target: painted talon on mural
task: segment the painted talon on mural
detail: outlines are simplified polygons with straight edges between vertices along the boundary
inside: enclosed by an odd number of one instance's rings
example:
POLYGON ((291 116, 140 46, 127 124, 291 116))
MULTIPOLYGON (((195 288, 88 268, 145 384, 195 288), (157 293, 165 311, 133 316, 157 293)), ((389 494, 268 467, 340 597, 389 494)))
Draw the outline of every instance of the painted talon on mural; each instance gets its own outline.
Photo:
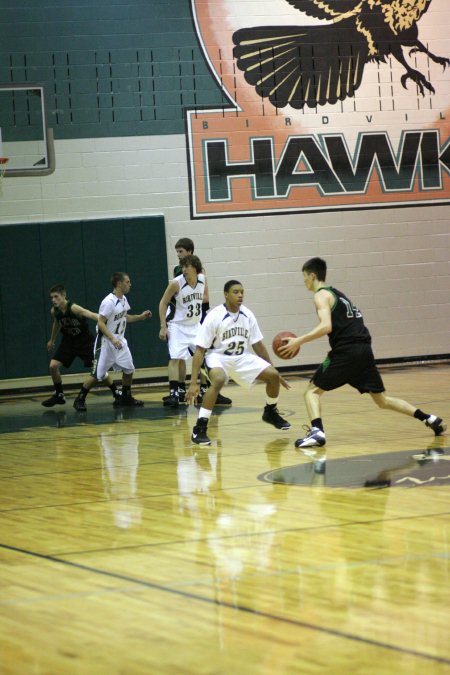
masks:
POLYGON ((406 88, 406 80, 411 79, 416 83, 421 94, 436 91, 423 74, 408 66, 401 47, 411 47, 410 53, 421 52, 445 68, 450 63, 449 59, 435 56, 419 41, 417 23, 430 6, 431 0, 343 0, 339 3, 331 0, 287 0, 293 7, 313 18, 332 21, 332 24, 308 26, 262 26, 239 29, 233 35, 234 48, 233 54, 248 83, 252 85, 260 96, 268 99, 277 109, 289 105, 296 109, 333 103, 353 96, 361 84, 365 63, 372 62, 384 63, 391 55, 404 66, 406 72, 401 78, 401 84, 406 88))
POLYGON ((443 70, 450 65, 450 59, 443 57, 439 57, 435 55, 425 48, 422 44, 418 42, 419 46, 413 47, 409 52, 410 56, 415 53, 420 52, 425 53, 431 60, 439 65, 443 65, 443 70))
POLYGON ((417 86, 421 95, 424 96, 425 94, 425 89, 429 90, 433 94, 435 93, 435 89, 420 72, 413 69, 409 69, 408 72, 402 75, 400 80, 403 87, 407 90, 407 85, 406 85, 408 78, 414 81, 417 86))

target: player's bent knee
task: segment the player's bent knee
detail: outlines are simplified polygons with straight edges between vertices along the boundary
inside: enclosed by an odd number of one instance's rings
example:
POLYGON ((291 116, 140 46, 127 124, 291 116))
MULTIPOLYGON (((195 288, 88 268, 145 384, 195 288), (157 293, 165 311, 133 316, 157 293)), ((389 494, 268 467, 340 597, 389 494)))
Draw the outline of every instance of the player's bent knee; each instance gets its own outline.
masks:
POLYGON ((388 407, 388 401, 385 395, 386 394, 380 393, 376 394, 374 393, 370 393, 371 397, 374 402, 379 408, 383 409, 388 407))
POLYGON ((311 396, 320 396, 325 391, 321 389, 316 385, 312 382, 310 382, 305 390, 303 395, 305 400, 306 399, 311 396))
POLYGON ((216 389, 219 389, 223 387, 226 381, 226 376, 225 372, 219 369, 212 369, 209 373, 210 385, 216 389))
POLYGON ((273 366, 269 366, 261 372, 257 379, 260 379, 267 383, 274 384, 279 383, 281 379, 281 375, 273 366))

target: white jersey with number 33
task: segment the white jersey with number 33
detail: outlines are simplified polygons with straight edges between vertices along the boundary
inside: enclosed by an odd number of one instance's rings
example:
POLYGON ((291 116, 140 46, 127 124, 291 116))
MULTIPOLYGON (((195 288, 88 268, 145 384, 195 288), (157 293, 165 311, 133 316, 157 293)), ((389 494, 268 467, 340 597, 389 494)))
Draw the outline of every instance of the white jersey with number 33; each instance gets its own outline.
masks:
POLYGON ((125 296, 118 298, 114 293, 110 293, 102 302, 99 309, 99 314, 106 318, 106 325, 110 332, 118 339, 125 341, 124 335, 127 322, 127 313, 130 309, 130 306, 125 296))
POLYGON ((209 353, 220 353, 229 356, 240 356, 248 351, 249 346, 261 341, 263 337, 253 312, 242 304, 238 313, 232 314, 228 311, 225 305, 220 305, 211 310, 200 327, 196 340, 198 346, 208 349, 209 353))
POLYGON ((191 287, 187 282, 183 274, 178 276, 173 280, 178 283, 179 289, 175 296, 175 312, 174 316, 171 320, 172 323, 181 323, 184 325, 194 325, 200 323, 202 312, 202 306, 205 289, 205 274, 199 273, 197 279, 197 283, 195 287, 191 287))

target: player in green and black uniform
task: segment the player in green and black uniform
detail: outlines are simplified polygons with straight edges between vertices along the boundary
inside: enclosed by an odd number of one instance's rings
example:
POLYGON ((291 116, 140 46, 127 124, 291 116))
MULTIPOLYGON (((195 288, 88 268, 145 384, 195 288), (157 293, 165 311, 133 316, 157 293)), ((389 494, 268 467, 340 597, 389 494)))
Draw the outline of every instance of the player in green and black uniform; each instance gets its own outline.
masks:
MULTIPOLYGON (((52 303, 51 315, 53 320, 51 336, 46 348, 50 351, 54 348, 57 335, 61 333, 62 339, 50 362, 50 372, 56 392, 48 399, 42 402, 43 407, 51 407, 58 405, 65 404, 66 400, 64 395, 60 370, 61 366, 68 368, 77 357, 81 359, 86 367, 91 368, 93 363, 95 337, 89 330, 87 319, 98 320, 98 315, 67 299, 66 290, 62 284, 53 286, 50 290, 50 296, 52 303)), ((75 409, 79 411, 86 411, 85 399, 88 392, 96 382, 96 378, 88 376, 74 402, 75 409)), ((120 393, 110 376, 107 376, 104 381, 111 390, 115 399, 119 397, 120 393)))
POLYGON ((296 338, 287 338, 285 347, 279 350, 285 357, 293 356, 298 348, 304 344, 328 334, 331 349, 327 357, 315 373, 305 393, 307 411, 311 421, 311 428, 306 436, 297 440, 295 444, 296 448, 307 448, 325 445, 326 439, 323 428, 321 412, 321 397, 323 393, 347 384, 355 388, 361 393, 369 393, 374 401, 380 408, 391 410, 414 417, 423 422, 434 431, 435 435, 443 434, 446 427, 441 418, 423 412, 404 400, 386 396, 381 376, 376 365, 371 345, 371 336, 364 323, 361 312, 345 295, 325 282, 327 269, 326 262, 320 258, 312 258, 305 263, 302 269, 306 288, 314 293, 314 302, 319 318, 319 324, 311 332, 296 338))

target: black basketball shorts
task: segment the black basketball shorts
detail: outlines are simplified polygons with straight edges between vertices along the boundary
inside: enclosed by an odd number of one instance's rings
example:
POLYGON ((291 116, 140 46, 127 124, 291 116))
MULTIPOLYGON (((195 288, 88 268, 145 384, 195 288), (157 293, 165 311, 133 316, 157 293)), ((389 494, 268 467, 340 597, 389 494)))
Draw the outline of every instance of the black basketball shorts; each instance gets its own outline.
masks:
POLYGON ((62 340, 58 348, 52 357, 55 360, 60 361, 65 368, 69 367, 76 358, 80 358, 83 362, 85 367, 91 368, 92 366, 94 355, 94 336, 92 340, 83 342, 75 345, 62 340))
POLYGON ((326 391, 330 391, 347 384, 355 388, 361 393, 380 393, 386 390, 376 364, 370 343, 353 343, 337 349, 330 351, 326 359, 319 367, 311 379, 316 386, 326 391))

